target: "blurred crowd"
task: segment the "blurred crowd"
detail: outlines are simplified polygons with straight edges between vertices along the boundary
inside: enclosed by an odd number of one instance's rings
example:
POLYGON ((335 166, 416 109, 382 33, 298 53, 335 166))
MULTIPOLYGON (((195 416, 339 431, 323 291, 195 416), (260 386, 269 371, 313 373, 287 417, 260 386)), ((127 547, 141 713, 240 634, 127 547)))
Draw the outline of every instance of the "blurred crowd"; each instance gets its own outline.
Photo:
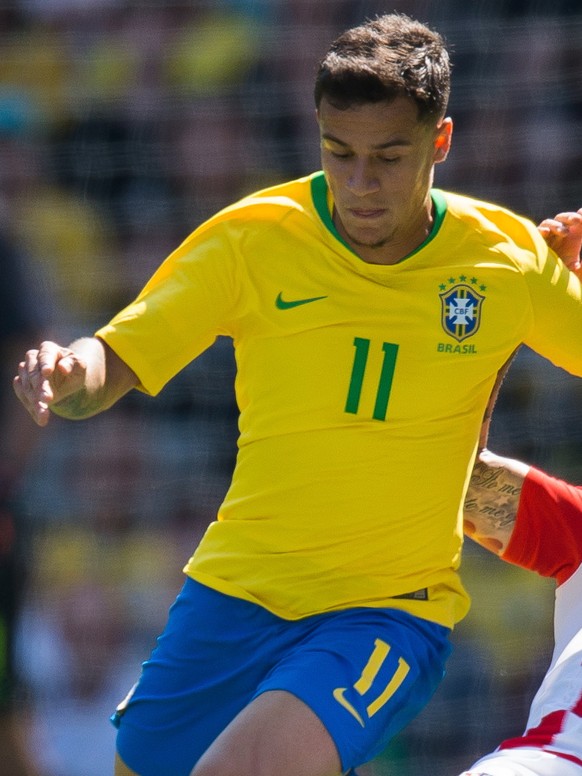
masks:
MULTIPOLYGON (((159 262, 205 218, 245 193, 318 169, 318 137, 313 111, 312 80, 317 59, 340 30, 374 14, 397 9, 439 28, 451 45, 454 70, 450 112, 457 128, 451 156, 437 171, 436 185, 503 204, 535 220, 582 205, 582 11, 579 0, 391 0, 143 0, 10 0, 0 3, 0 265, 5 283, 7 255, 17 253, 22 276, 10 302, 26 320, 18 331, 7 330, 2 345, 3 361, 27 335, 66 341, 91 332, 134 296, 159 262)), ((102 776, 110 771, 115 738, 107 716, 136 678, 182 580, 181 569, 225 493, 236 452, 237 415, 232 388, 234 361, 230 342, 221 339, 152 401, 134 392, 107 414, 78 425, 56 420, 33 437, 23 416, 13 430, 16 404, 5 388, 14 369, 4 370, 1 396, 4 440, 26 438, 27 459, 11 489, 10 504, 25 539, 26 593, 16 650, 23 741, 36 776, 102 776)), ((448 677, 429 708, 373 767, 376 775, 416 776, 430 762, 432 776, 451 776, 504 737, 518 732, 550 653, 552 589, 532 575, 507 567, 467 544, 466 579, 476 605, 459 629, 448 677)), ((525 349, 518 357, 505 384, 493 429, 492 446, 582 483, 581 386, 525 349)), ((7 769, 0 756, 0 776, 17 776, 7 769)), ((0 490, 0 554, 2 550, 2 494, 0 490)), ((7 443, 0 450, 7 462, 12 454, 7 443)))

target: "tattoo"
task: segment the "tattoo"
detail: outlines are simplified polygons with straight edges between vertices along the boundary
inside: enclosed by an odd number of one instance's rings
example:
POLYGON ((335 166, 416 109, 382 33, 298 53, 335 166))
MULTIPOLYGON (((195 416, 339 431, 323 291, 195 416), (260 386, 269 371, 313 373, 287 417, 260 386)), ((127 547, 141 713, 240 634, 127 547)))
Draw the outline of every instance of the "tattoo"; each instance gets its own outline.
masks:
POLYGON ((515 522, 521 489, 522 478, 502 467, 493 467, 478 461, 474 468, 464 506, 465 533, 488 549, 499 554, 506 548, 515 522))
POLYGON ((104 400, 102 391, 91 394, 86 389, 82 389, 77 392, 51 405, 50 409, 56 415, 69 420, 82 420, 93 416, 104 410, 107 406, 104 400))

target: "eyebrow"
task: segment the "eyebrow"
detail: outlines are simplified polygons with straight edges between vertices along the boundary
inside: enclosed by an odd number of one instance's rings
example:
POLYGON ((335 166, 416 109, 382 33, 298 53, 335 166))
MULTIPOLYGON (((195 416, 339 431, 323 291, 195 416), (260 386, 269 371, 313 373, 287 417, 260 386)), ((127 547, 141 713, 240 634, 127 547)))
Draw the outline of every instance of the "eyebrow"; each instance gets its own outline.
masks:
MULTIPOLYGON (((372 150, 382 150, 398 146, 408 146, 412 145, 411 141, 399 138, 394 139, 378 144, 372 147, 372 150)), ((350 144, 328 133, 322 133, 322 139, 327 140, 346 148, 350 147, 350 144)))

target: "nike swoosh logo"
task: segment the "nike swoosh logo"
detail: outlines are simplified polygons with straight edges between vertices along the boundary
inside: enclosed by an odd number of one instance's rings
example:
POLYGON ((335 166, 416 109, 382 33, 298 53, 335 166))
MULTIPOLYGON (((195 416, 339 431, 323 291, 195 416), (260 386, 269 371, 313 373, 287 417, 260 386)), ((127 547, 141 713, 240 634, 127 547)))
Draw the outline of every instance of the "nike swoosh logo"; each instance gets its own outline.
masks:
POLYGON ((337 688, 333 690, 333 696, 336 701, 353 716, 362 727, 365 727, 365 724, 357 710, 353 706, 344 696, 347 688, 337 688))
POLYGON ((291 309, 293 308, 327 298, 327 296, 320 296, 287 301, 282 298, 282 292, 280 292, 275 300, 275 304, 278 309, 283 310, 291 309))

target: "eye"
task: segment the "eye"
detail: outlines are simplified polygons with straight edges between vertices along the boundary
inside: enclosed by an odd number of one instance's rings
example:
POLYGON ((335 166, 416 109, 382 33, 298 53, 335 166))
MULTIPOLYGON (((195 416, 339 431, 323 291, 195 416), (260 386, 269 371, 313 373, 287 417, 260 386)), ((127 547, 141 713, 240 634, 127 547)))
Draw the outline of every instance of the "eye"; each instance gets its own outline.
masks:
POLYGON ((352 152, 347 148, 341 145, 337 145, 326 139, 322 139, 322 150, 331 156, 336 159, 347 159, 352 156, 352 152))
POLYGON ((331 156, 337 159, 348 159, 352 155, 350 151, 343 148, 330 148, 327 144, 323 144, 323 150, 331 156))

